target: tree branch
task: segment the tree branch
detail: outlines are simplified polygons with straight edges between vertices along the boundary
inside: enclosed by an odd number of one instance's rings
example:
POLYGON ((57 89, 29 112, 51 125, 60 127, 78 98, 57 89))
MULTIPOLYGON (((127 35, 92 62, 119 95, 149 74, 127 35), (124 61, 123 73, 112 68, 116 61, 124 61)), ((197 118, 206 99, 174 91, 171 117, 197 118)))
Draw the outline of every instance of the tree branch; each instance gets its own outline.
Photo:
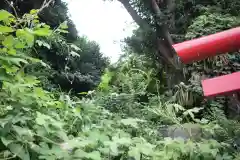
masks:
POLYGON ((18 14, 13 4, 7 0, 3 0, 13 9, 14 15, 15 13, 16 18, 19 18, 18 14))
POLYGON ((172 64, 174 64, 173 58, 177 55, 175 50, 172 45, 173 45, 173 41, 170 35, 166 21, 165 23, 161 23, 157 22, 160 21, 163 14, 160 9, 156 1, 157 0, 151 0, 152 8, 156 18, 156 22, 157 38, 157 46, 158 50, 163 57, 164 57, 165 61, 169 62, 172 64))
POLYGON ((133 8, 130 4, 129 0, 117 0, 122 3, 125 8, 131 16, 133 19, 139 26, 141 28, 144 30, 151 30, 151 28, 149 24, 138 15, 138 14, 133 8))
POLYGON ((45 0, 44 1, 41 7, 38 11, 38 13, 39 13, 44 9, 48 7, 54 0, 48 0, 50 1, 45 0))

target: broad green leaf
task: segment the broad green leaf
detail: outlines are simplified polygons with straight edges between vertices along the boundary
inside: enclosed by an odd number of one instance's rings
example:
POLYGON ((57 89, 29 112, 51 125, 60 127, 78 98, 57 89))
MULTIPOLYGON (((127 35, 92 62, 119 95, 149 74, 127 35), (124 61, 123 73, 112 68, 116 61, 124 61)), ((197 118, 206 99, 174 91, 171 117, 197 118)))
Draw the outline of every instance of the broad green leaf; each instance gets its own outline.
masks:
POLYGON ((0 10, 0 21, 6 20, 10 17, 14 17, 14 16, 5 10, 0 10))
POLYGON ((16 125, 13 125, 13 130, 14 128, 15 132, 21 136, 25 136, 32 137, 33 135, 32 131, 27 128, 23 128, 16 125))
POLYGON ((17 51, 14 49, 12 48, 10 49, 6 52, 10 55, 16 55, 17 51))
POLYGON ((88 153, 84 156, 87 158, 93 160, 102 160, 101 155, 99 151, 95 151, 88 153))
POLYGON ((134 147, 132 149, 131 147, 129 151, 128 152, 128 156, 131 157, 135 158, 135 160, 140 160, 141 159, 141 155, 138 149, 134 147))
POLYGON ((3 129, 8 123, 10 123, 12 121, 13 117, 12 115, 9 115, 4 118, 1 118, 0 120, 0 124, 3 129))
POLYGON ((99 141, 105 142, 103 141, 108 141, 109 139, 109 137, 103 133, 100 133, 102 132, 92 130, 92 132, 90 132, 88 138, 89 136, 89 139, 96 141, 101 140, 99 141))
POLYGON ((131 145, 132 141, 132 139, 128 137, 123 137, 121 138, 117 137, 113 137, 114 142, 120 145, 129 146, 131 145))
POLYGON ((40 28, 36 30, 35 29, 33 33, 38 36, 47 36, 51 35, 52 31, 50 29, 46 28, 40 28))
POLYGON ((110 149, 107 147, 103 148, 99 148, 98 150, 103 154, 108 155, 110 153, 110 149))
POLYGON ((0 34, 0 41, 3 41, 4 40, 6 36, 2 34, 0 34))
POLYGON ((12 153, 16 155, 23 160, 30 160, 29 152, 28 151, 24 146, 25 145, 21 145, 16 143, 12 143, 8 145, 8 147, 12 153))
POLYGON ((80 158, 84 158, 87 154, 86 152, 80 149, 77 149, 74 153, 74 157, 80 158))
POLYGON ((10 35, 6 37, 2 43, 5 47, 9 48, 13 47, 14 43, 14 37, 11 35, 10 35))
POLYGON ((25 43, 18 41, 17 41, 15 45, 15 48, 20 49, 26 48, 25 47, 25 43))
POLYGON ((39 112, 37 112, 37 115, 36 122, 38 125, 42 125, 46 124, 46 119, 48 119, 48 116, 46 116, 42 114, 39 112))
POLYGON ((151 143, 144 142, 146 143, 141 144, 137 144, 136 146, 140 152, 148 156, 152 155, 153 154, 153 150, 155 146, 150 144, 151 143))
POLYGON ((32 46, 34 42, 34 35, 29 31, 31 30, 18 29, 16 32, 16 36, 21 40, 22 40, 28 44, 28 46, 32 46))
POLYGON ((39 87, 35 87, 37 88, 34 88, 34 93, 39 97, 44 97, 45 95, 45 93, 43 89, 39 87))
POLYGON ((68 141, 69 139, 67 135, 68 134, 63 131, 58 131, 56 136, 57 136, 61 139, 65 141, 68 141))
POLYGON ((1 25, 0 25, 0 33, 10 33, 15 31, 10 27, 1 25))
POLYGON ((4 145, 7 146, 11 143, 15 142, 14 141, 13 139, 6 139, 5 137, 1 137, 1 140, 4 145))
POLYGON ((119 154, 118 151, 118 147, 116 143, 112 143, 110 146, 111 154, 115 156, 117 156, 119 154))

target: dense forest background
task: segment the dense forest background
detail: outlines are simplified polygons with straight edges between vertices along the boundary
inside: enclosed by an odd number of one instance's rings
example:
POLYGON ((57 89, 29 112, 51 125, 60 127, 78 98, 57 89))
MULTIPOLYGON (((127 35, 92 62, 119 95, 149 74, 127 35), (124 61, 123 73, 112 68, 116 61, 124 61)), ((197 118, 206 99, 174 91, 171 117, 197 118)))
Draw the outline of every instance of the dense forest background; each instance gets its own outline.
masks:
POLYGON ((200 81, 206 78, 232 73, 240 70, 240 58, 239 53, 230 53, 211 58, 200 62, 184 65, 179 61, 173 48, 172 44, 214 33, 235 27, 240 26, 240 0, 232 0, 118 0, 126 9, 138 26, 131 37, 124 38, 124 53, 116 64, 110 64, 109 59, 100 52, 100 46, 86 37, 78 36, 77 29, 69 17, 67 4, 60 0, 1 0, 0 5, 0 40, 1 44, 0 67, 1 94, 0 107, 0 155, 1 159, 22 159, 71 160, 75 159, 92 160, 108 159, 113 160, 182 160, 240 160, 240 151, 240 103, 236 96, 218 97, 210 100, 203 97, 200 81))

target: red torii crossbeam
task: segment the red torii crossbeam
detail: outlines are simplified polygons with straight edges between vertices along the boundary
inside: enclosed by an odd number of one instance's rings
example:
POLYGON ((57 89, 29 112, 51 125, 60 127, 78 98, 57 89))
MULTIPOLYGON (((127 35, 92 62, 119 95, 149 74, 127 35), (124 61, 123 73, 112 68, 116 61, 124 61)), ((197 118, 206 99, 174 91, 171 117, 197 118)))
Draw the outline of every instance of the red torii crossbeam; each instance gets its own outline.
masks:
POLYGON ((204 94, 204 96, 208 97, 212 97, 224 95, 230 95, 236 93, 240 91, 240 72, 236 72, 228 75, 220 76, 218 77, 205 80, 202 81, 203 90, 204 94))
POLYGON ((230 29, 225 31, 195 39, 187 41, 173 45, 173 46, 181 60, 184 64, 188 64, 197 61, 203 60, 210 57, 213 57, 220 54, 224 54, 224 53, 236 51, 240 49, 240 27, 236 27, 238 28, 230 29))
MULTIPOLYGON (((240 49, 240 27, 236 27, 238 28, 231 29, 218 33, 207 36, 192 40, 173 45, 173 46, 176 51, 182 62, 186 64, 194 62, 194 61, 198 61, 221 54, 237 51, 240 49)), ((203 91, 205 97, 212 97, 232 94, 240 91, 240 71, 235 73, 231 74, 210 79, 204 80, 202 82, 203 91)))

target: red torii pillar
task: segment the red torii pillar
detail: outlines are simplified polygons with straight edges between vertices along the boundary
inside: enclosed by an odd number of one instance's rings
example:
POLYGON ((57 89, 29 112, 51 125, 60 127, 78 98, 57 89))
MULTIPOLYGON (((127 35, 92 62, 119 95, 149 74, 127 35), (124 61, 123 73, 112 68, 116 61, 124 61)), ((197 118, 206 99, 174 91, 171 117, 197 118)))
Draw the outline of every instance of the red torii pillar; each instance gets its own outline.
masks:
MULTIPOLYGON (((197 61, 203 60, 220 54, 225 54, 223 53, 238 51, 240 48, 240 27, 236 27, 238 28, 230 29, 225 31, 195 39, 187 41, 173 45, 173 46, 181 60, 184 64, 188 64, 197 61)), ((210 79, 204 80, 202 82, 203 91, 205 97, 214 97, 220 95, 225 95, 240 91, 240 71, 235 73, 231 74, 210 79)))

